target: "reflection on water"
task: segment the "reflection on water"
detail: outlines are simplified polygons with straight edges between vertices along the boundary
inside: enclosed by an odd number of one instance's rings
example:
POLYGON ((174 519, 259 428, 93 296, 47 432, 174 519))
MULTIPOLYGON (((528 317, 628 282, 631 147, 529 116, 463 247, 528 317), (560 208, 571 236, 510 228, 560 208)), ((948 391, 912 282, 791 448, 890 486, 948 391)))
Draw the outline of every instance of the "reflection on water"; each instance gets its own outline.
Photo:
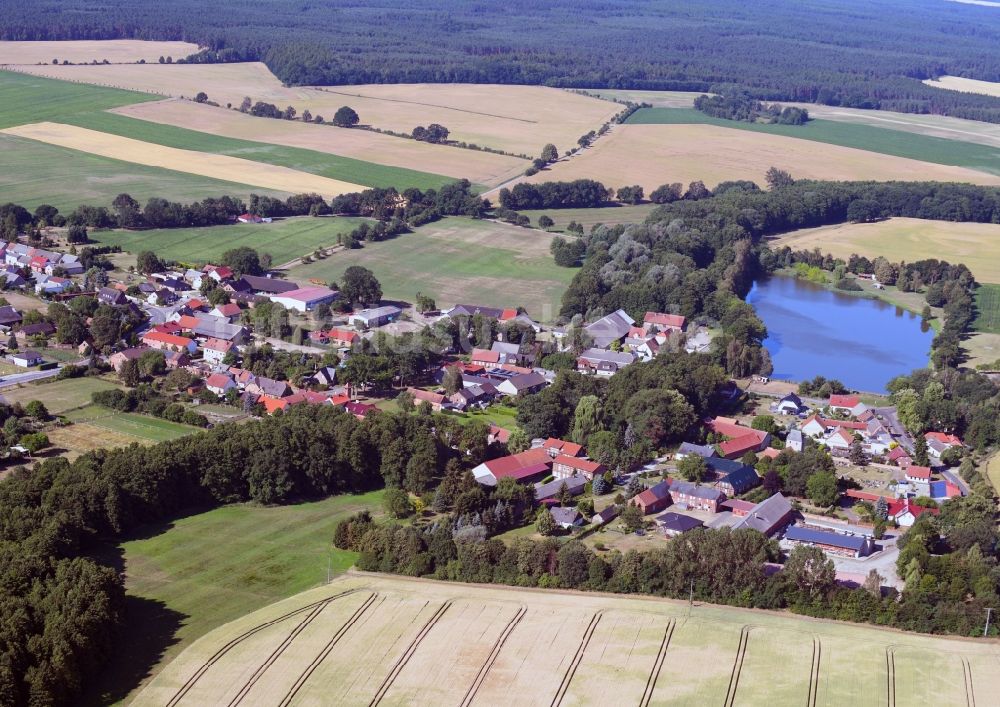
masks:
POLYGON ((849 387, 857 390, 881 392, 892 377, 927 365, 933 333, 920 317, 899 307, 875 300, 838 293, 808 282, 789 277, 775 276, 756 282, 748 297, 767 327, 769 335, 765 343, 774 363, 774 379, 804 380, 819 375, 840 380, 849 387))

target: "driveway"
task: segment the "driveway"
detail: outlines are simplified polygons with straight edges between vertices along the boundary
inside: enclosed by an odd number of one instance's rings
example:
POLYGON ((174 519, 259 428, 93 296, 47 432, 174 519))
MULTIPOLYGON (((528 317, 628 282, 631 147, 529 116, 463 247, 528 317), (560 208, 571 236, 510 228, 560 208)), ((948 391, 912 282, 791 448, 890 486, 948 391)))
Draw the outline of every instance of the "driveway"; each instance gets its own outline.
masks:
POLYGON ((942 470, 940 472, 942 477, 946 480, 957 486, 962 492, 966 496, 970 494, 971 490, 967 483, 954 471, 950 470, 942 470))
POLYGON ((914 441, 900 421, 894 407, 873 408, 875 413, 885 424, 889 429, 890 433, 897 438, 902 446, 909 451, 912 452, 914 448, 914 441))

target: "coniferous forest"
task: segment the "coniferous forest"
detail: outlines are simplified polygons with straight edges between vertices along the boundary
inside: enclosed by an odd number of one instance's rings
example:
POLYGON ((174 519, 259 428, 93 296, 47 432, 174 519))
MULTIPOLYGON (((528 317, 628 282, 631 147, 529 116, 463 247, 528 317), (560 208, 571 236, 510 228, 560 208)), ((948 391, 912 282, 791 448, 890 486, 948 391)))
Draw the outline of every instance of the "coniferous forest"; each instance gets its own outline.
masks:
POLYGON ((930 88, 919 81, 946 74, 1000 82, 1000 16, 994 8, 930 0, 802 2, 714 0, 692 4, 639 0, 557 0, 541 3, 519 0, 497 3, 444 0, 419 5, 397 0, 298 3, 287 0, 214 3, 210 12, 194 0, 105 0, 97 6, 88 0, 3 0, 0 40, 127 38, 189 40, 210 48, 195 61, 261 60, 287 84, 352 84, 389 82, 474 82, 724 92, 742 88, 759 100, 789 100, 910 112, 929 112, 1000 123, 1000 98, 930 88))

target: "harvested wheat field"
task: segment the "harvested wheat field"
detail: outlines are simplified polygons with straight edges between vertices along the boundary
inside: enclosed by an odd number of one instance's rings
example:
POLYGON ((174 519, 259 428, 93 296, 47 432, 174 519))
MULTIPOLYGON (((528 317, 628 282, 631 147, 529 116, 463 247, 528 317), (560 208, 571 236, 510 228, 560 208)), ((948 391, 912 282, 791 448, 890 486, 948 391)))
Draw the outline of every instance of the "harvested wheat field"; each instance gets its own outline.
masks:
POLYGON ((457 178, 466 178, 475 183, 493 187, 524 172, 526 162, 520 158, 437 145, 361 130, 347 130, 325 125, 306 124, 299 121, 282 121, 255 117, 239 112, 178 99, 169 99, 164 101, 133 105, 110 111, 134 118, 189 129, 221 136, 300 148, 363 160, 382 165, 420 170, 457 178))
POLYGON ((52 65, 53 60, 81 63, 108 61, 113 64, 137 62, 141 60, 157 63, 160 57, 184 58, 199 51, 199 45, 180 41, 149 41, 124 39, 120 40, 25 41, 0 41, 0 64, 22 65, 27 64, 43 64, 52 65))
POLYGON ((611 188, 639 183, 649 191, 664 183, 702 180, 710 188, 722 181, 745 179, 764 185, 766 170, 772 166, 787 170, 796 178, 843 180, 936 180, 999 185, 1000 177, 971 169, 930 163, 794 138, 700 124, 657 125, 615 125, 610 133, 576 156, 561 161, 525 181, 535 182, 589 178, 599 180, 611 188))
POLYGON ((894 261, 904 260, 908 262, 934 258, 967 265, 979 282, 1000 283, 1000 225, 994 224, 924 220, 912 218, 894 218, 874 223, 827 226, 790 232, 770 241, 772 247, 787 246, 796 250, 810 250, 817 248, 836 257, 846 258, 855 253, 871 258, 882 256, 894 261))
POLYGON ((924 84, 938 88, 969 93, 975 93, 992 96, 996 96, 1000 97, 1000 83, 972 79, 954 76, 943 76, 938 79, 928 79, 923 81, 924 84))
POLYGON ((578 137, 598 127, 622 108, 617 104, 548 87, 476 84, 400 84, 327 87, 284 87, 263 63, 216 64, 87 66, 23 66, 17 70, 52 78, 138 90, 159 95, 192 97, 202 90, 217 104, 239 106, 244 97, 276 104, 280 109, 292 104, 300 114, 307 109, 330 120, 338 108, 347 104, 357 111, 363 124, 409 134, 415 126, 439 122, 451 131, 450 139, 536 157, 546 143, 554 143, 562 152, 576 145, 578 137))
POLYGON ((157 167, 291 193, 318 193, 327 198, 340 194, 361 191, 365 187, 275 165, 226 156, 173 148, 59 123, 44 122, 8 128, 0 132, 136 164, 157 167))
POLYGON ((1000 687, 1000 676, 995 669, 1000 650, 995 642, 950 640, 772 613, 645 598, 456 584, 352 572, 336 581, 253 613, 213 631, 187 648, 140 693, 132 705, 268 704, 279 705, 331 704, 346 705, 409 704, 486 705, 702 705, 706 704, 831 705, 955 705, 986 704, 1000 687))

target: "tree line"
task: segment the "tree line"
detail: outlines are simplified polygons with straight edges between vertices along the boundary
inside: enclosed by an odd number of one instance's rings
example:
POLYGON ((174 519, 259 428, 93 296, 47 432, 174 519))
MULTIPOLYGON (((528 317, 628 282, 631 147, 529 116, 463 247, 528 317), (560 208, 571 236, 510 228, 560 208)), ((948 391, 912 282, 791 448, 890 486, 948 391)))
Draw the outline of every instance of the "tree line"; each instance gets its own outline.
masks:
POLYGON ((694 102, 695 109, 714 117, 745 122, 764 122, 772 124, 793 125, 801 125, 809 121, 809 115, 806 109, 794 107, 783 107, 778 103, 767 104, 753 98, 746 92, 733 95, 702 95, 697 97, 694 102))

